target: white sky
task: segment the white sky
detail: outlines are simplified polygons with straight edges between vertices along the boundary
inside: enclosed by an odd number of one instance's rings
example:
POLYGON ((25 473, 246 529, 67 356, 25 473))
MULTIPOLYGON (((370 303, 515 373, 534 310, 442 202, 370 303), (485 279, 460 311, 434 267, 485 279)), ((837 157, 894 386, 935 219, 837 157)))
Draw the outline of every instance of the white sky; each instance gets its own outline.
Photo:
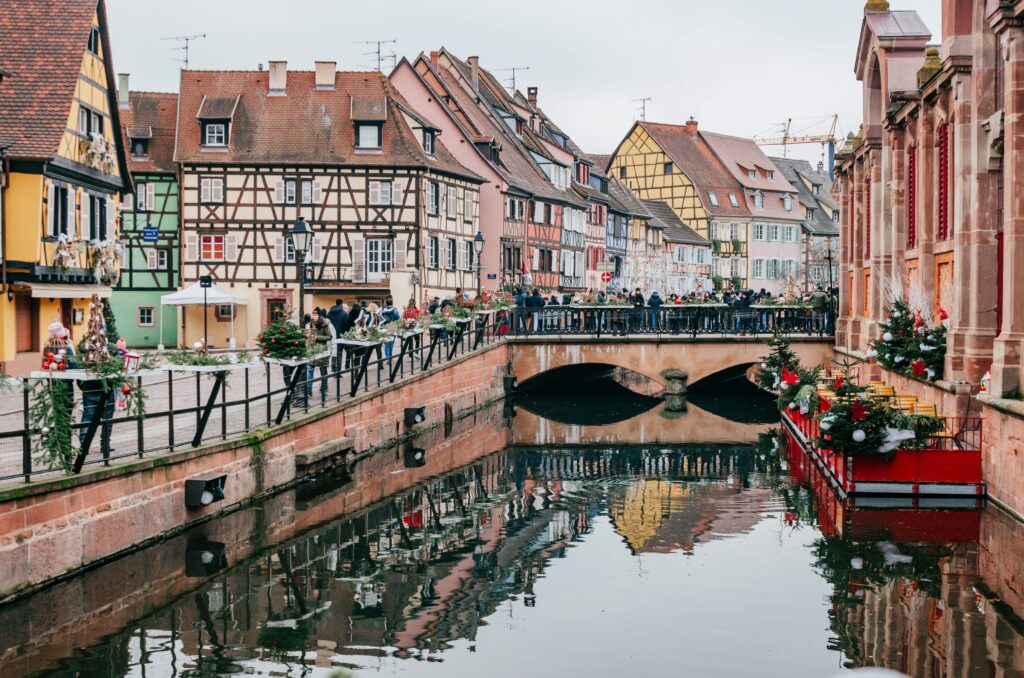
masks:
MULTIPOLYGON (((374 68, 374 58, 360 54, 373 48, 354 41, 396 39, 398 44, 384 46, 410 58, 444 45, 461 57, 478 55, 484 68, 530 67, 517 75, 517 87, 539 86, 539 104, 586 152, 611 153, 638 114, 632 99, 649 96, 647 120, 679 124, 692 115, 709 131, 748 136, 770 132, 775 124, 794 117, 794 129, 814 133, 826 132, 830 115, 838 112, 841 132, 856 130, 861 118, 860 86, 852 71, 864 0, 519 0, 512 2, 469 0, 378 0, 374 2, 327 0, 107 0, 116 71, 130 72, 132 90, 177 91, 180 52, 171 51, 179 44, 161 37, 205 33, 207 37, 191 44, 190 67, 200 69, 251 69, 272 59, 288 60, 290 69, 311 69, 315 60, 336 60, 342 70, 374 68)), ((940 40, 940 0, 891 0, 893 9, 916 9, 933 33, 933 43, 940 40)), ((792 155, 816 161, 822 154, 818 145, 792 147, 792 155)))

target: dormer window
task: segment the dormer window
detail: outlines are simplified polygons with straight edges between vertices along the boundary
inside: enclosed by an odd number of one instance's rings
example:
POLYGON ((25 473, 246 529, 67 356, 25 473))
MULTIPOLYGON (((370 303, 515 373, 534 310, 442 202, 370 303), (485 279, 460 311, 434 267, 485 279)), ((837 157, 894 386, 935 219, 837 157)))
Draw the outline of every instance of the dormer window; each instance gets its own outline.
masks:
POLYGON ((806 217, 808 220, 814 218, 815 210, 812 208, 807 208, 806 211, 806 217))
POLYGON ((774 178, 774 171, 768 171, 767 173, 767 177, 769 180, 773 180, 774 178))
POLYGON ((203 146, 226 146, 228 124, 222 120, 217 122, 204 122, 202 132, 203 146))
POLYGON ((735 194, 729 191, 728 195, 731 206, 735 208, 739 208, 739 203, 737 198, 735 194))
POLYGON ((813 184, 811 189, 813 195, 819 195, 820 185, 821 184, 813 184))
POLYGON ((763 209, 764 203, 764 198, 762 193, 756 192, 753 196, 753 204, 756 209, 763 209))
POLYGON ((783 202, 785 211, 793 211, 793 201, 791 196, 787 195, 783 198, 783 202))
POLYGON ((590 171, 589 166, 581 162, 577 161, 575 165, 575 178, 577 182, 582 185, 589 185, 590 171))
POLYGON ((751 179, 755 179, 757 178, 757 174, 756 170, 752 169, 748 171, 748 178, 751 179))
POLYGON ((718 207, 719 205, 717 196, 715 192, 709 191, 708 195, 710 203, 713 207, 718 207))
POLYGON ((423 129, 423 148, 426 153, 432 156, 434 156, 435 132, 431 130, 423 129))
POLYGON ((382 125, 370 123, 356 123, 356 148, 380 148, 382 145, 382 125))
POLYGON ((131 139, 131 155, 133 159, 145 159, 149 157, 149 139, 131 139))

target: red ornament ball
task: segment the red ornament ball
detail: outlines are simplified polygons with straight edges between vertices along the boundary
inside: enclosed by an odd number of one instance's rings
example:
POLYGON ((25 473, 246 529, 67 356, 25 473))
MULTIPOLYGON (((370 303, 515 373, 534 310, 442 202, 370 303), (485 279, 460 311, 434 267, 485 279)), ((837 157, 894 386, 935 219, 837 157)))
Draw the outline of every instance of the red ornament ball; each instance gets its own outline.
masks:
POLYGON ((126 395, 131 392, 131 388, 127 385, 123 385, 121 391, 122 389, 122 393, 126 395))

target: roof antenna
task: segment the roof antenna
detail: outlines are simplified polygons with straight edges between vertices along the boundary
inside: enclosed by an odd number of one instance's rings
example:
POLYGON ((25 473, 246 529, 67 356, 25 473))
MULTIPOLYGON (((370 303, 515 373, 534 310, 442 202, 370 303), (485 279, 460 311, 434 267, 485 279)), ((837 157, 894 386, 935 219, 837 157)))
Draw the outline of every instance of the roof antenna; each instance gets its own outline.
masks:
POLYGON ((513 67, 498 69, 494 69, 494 72, 511 72, 511 77, 506 79, 506 83, 510 90, 510 93, 514 94, 516 90, 516 72, 523 71, 531 70, 529 66, 522 67, 519 66, 513 67))
POLYGON ((397 65, 397 58, 395 52, 386 53, 382 52, 382 46, 389 44, 398 44, 396 39, 382 40, 355 41, 351 44, 375 45, 375 49, 368 52, 362 53, 362 56, 371 56, 375 58, 376 62, 376 71, 382 72, 382 66, 385 61, 390 60, 392 69, 397 65))
POLYGON ((648 96, 646 97, 630 100, 634 103, 640 103, 634 110, 636 111, 640 111, 640 119, 644 121, 646 120, 646 110, 647 102, 652 100, 652 97, 648 96))
POLYGON ((184 59, 176 59, 176 60, 184 63, 184 70, 189 70, 189 52, 190 42, 198 39, 207 38, 206 34, 196 34, 194 35, 174 36, 162 38, 162 40, 172 40, 178 42, 183 43, 183 46, 172 48, 172 51, 184 51, 184 59))

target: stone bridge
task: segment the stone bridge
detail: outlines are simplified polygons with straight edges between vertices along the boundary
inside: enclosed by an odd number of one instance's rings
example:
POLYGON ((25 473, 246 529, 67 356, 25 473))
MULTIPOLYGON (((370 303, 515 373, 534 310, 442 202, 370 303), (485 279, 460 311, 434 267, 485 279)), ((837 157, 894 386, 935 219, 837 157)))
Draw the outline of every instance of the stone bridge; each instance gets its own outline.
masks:
MULTIPOLYGON (((666 387, 666 393, 680 392, 707 377, 729 368, 754 364, 769 351, 767 343, 770 337, 764 335, 732 336, 700 336, 696 337, 671 335, 581 336, 563 335, 559 336, 525 336, 510 338, 510 361, 513 374, 520 385, 541 374, 562 367, 585 364, 598 364, 624 368, 643 375, 666 387)), ((790 338, 792 349, 805 366, 830 364, 834 354, 832 337, 795 336, 790 338)))

